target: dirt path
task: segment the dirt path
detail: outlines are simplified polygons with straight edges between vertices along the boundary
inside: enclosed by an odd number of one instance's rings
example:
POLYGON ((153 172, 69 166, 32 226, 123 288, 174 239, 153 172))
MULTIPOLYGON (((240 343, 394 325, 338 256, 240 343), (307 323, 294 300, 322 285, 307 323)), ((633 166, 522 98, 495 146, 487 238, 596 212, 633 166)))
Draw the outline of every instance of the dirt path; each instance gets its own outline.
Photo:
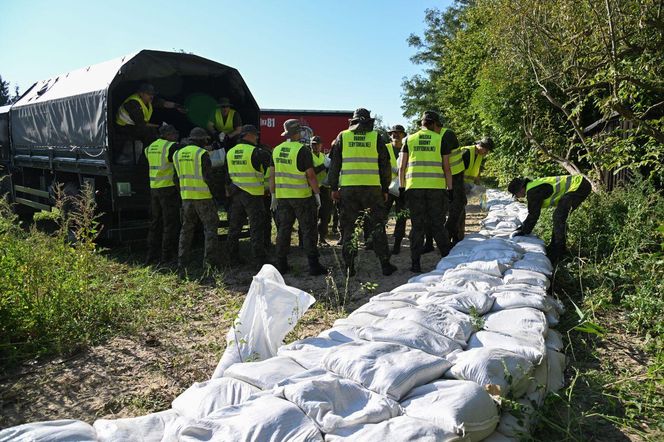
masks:
MULTIPOLYGON (((234 268, 224 271, 223 291, 200 285, 201 295, 199 304, 182 310, 182 321, 171 324, 166 328, 145 331, 136 336, 116 337, 101 345, 90 348, 69 358, 35 362, 24 366, 0 380, 0 428, 36 421, 71 418, 91 423, 98 418, 113 418, 137 416, 169 408, 172 400, 193 383, 209 379, 225 346, 225 335, 230 323, 225 306, 231 297, 240 305, 256 270, 234 268)), ((345 307, 346 312, 352 311, 373 295, 393 288, 406 282, 411 277, 409 245, 405 238, 401 254, 394 256, 392 260, 399 270, 388 277, 382 275, 378 261, 373 252, 360 250, 357 275, 347 281, 341 270, 341 250, 339 245, 321 248, 321 262, 333 269, 331 277, 309 277, 305 257, 301 249, 294 248, 290 262, 294 270, 285 277, 286 283, 309 292, 320 301, 310 309, 286 340, 293 340, 315 335, 327 328, 344 313, 337 307, 345 307), (367 283, 375 284, 367 290, 367 283)), ((469 206, 467 231, 477 231, 481 216, 475 206, 469 206)), ((422 266, 425 271, 433 268, 439 259, 438 253, 429 253, 422 257, 422 266)), ((393 230, 392 223, 388 228, 388 236, 393 230)), ((331 237, 330 244, 337 242, 331 237)))

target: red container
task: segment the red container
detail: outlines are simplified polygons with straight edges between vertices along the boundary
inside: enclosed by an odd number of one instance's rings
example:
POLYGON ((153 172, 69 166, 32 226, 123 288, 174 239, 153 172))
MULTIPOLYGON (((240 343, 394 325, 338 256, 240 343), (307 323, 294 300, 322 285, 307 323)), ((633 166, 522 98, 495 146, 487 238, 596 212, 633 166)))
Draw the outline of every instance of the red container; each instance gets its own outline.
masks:
POLYGON ((286 139, 280 135, 283 131, 283 123, 289 119, 296 119, 300 120, 302 126, 308 126, 313 130, 313 134, 320 136, 324 151, 328 152, 330 148, 330 144, 334 141, 339 132, 348 128, 349 120, 353 115, 352 111, 301 110, 270 109, 260 109, 260 142, 273 148, 286 139))

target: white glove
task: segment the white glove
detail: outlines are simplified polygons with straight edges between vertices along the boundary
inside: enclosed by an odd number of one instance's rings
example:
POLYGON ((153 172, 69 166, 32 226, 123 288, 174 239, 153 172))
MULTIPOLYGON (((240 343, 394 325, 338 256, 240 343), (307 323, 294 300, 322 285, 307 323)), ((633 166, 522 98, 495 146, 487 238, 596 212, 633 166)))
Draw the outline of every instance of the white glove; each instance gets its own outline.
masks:
POLYGON ((274 212, 277 210, 277 199, 275 195, 272 195, 271 198, 270 210, 274 212))
POLYGON ((314 194, 315 199, 316 201, 316 203, 318 210, 321 206, 321 201, 320 194, 314 194))
POLYGON ((220 132, 218 136, 219 141, 222 142, 225 140, 226 136, 226 135, 224 132, 220 132))

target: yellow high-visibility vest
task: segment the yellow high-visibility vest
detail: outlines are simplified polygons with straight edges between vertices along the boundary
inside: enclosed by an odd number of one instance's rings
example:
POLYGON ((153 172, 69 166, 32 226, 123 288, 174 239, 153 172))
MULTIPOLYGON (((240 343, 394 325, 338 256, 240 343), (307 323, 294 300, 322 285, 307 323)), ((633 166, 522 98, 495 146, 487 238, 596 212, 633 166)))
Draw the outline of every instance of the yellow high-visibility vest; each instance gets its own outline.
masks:
POLYGON ((215 112, 214 120, 214 124, 217 131, 228 134, 234 131, 233 123, 235 110, 230 108, 225 120, 224 119, 221 108, 217 108, 215 112))
POLYGON ((449 159, 451 174, 456 175, 465 171, 464 161, 463 160, 463 155, 464 151, 461 148, 453 150, 450 154, 449 159))
POLYGON ((470 157, 469 164, 464 173, 464 181, 467 182, 473 183, 479 175, 481 166, 484 156, 477 154, 477 148, 476 144, 471 146, 465 146, 459 149, 468 150, 470 153, 470 157))
POLYGON ((307 180, 305 172, 301 172, 297 167, 297 157, 299 152, 303 147, 302 143, 295 141, 286 141, 277 146, 273 152, 273 160, 275 168, 276 199, 289 198, 307 198, 312 196, 312 191, 307 180))
MULTIPOLYGON (((313 162, 314 168, 324 164, 325 156, 323 153, 316 154, 312 152, 313 162)), ((316 174, 317 180, 319 187, 323 185, 327 177, 327 171, 324 169, 316 174)))
POLYGON ((380 186, 380 180, 378 162, 378 154, 377 149, 378 133, 374 131, 363 133, 358 133, 348 130, 341 132, 342 142, 342 161, 340 181, 340 187, 351 186, 380 186))
POLYGON ((143 151, 149 163, 149 176, 151 188, 160 188, 171 187, 175 185, 174 180, 174 164, 168 161, 168 154, 170 149, 174 142, 163 139, 157 139, 143 151))
POLYGON ((442 136, 444 131, 440 134, 430 130, 423 129, 407 137, 408 155, 408 162, 406 168, 406 189, 446 189, 446 183, 441 152, 442 136))
POLYGON ((150 121, 151 116, 153 112, 153 107, 151 103, 147 105, 142 101, 138 93, 130 95, 127 99, 125 99, 118 110, 115 122, 120 126, 131 125, 136 125, 127 111, 124 106, 127 102, 132 101, 137 101, 139 104, 143 113, 143 118, 146 123, 150 121))
POLYGON ((253 151, 258 147, 247 144, 238 144, 229 151, 227 157, 228 169, 231 180, 236 186, 252 195, 259 196, 264 196, 264 180, 265 176, 263 171, 258 171, 253 167, 251 159, 253 151))
POLYGON ((567 193, 572 192, 578 189, 583 180, 582 175, 566 175, 562 176, 548 177, 536 179, 527 183, 526 187, 526 191, 543 184, 549 184, 553 187, 553 191, 552 195, 543 201, 542 206, 543 208, 550 207, 555 207, 563 196, 567 193))
POLYGON ((390 157, 390 161, 392 174, 392 179, 394 179, 398 176, 398 172, 397 157, 394 151, 394 148, 391 142, 385 145, 387 149, 390 157))
POLYGON ((199 200, 212 198, 209 188, 203 177, 202 168, 202 157, 207 151, 199 146, 193 145, 189 145, 175 152, 174 159, 174 166, 179 179, 181 199, 186 200, 199 200))

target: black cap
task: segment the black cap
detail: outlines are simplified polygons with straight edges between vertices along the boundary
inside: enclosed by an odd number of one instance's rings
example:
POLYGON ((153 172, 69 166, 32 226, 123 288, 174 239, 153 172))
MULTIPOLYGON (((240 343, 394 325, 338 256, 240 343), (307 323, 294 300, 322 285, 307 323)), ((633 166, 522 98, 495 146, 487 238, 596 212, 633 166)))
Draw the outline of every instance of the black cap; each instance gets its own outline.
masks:
POLYGON ((437 112, 429 110, 430 111, 426 111, 422 114, 421 121, 424 122, 431 122, 439 124, 437 125, 442 125, 442 120, 441 116, 437 112))
POLYGON ((151 95, 155 95, 156 93, 155 88, 152 84, 148 83, 144 83, 140 84, 137 90, 137 92, 141 93, 145 93, 151 95))
POLYGON ((244 136, 245 134, 252 133, 258 135, 259 131, 258 130, 254 125, 248 124, 242 126, 240 132, 240 136, 244 136))
POLYGON ((313 144, 318 144, 322 141, 321 140, 320 136, 313 136, 311 139, 310 143, 313 144))
POLYGON ((389 133, 400 132, 406 134, 406 132, 404 126, 397 124, 393 126, 388 130, 388 135, 389 133))
POLYGON ((203 140, 210 139, 208 132, 204 129, 200 127, 194 127, 191 131, 189 135, 189 139, 194 140, 203 140))
POLYGON ((173 125, 164 123, 158 128, 160 136, 166 136, 170 134, 178 135, 179 133, 178 131, 173 125))
POLYGON ((230 102, 229 98, 225 97, 220 97, 217 104, 219 108, 220 107, 231 106, 231 102, 230 102))
POLYGON ((524 178, 515 178, 509 183, 508 188, 508 192, 512 194, 512 195, 516 195, 525 185, 526 182, 524 178))
POLYGON ((489 137, 485 137, 475 143, 480 146, 489 150, 493 150, 494 148, 494 144, 493 140, 489 137))

